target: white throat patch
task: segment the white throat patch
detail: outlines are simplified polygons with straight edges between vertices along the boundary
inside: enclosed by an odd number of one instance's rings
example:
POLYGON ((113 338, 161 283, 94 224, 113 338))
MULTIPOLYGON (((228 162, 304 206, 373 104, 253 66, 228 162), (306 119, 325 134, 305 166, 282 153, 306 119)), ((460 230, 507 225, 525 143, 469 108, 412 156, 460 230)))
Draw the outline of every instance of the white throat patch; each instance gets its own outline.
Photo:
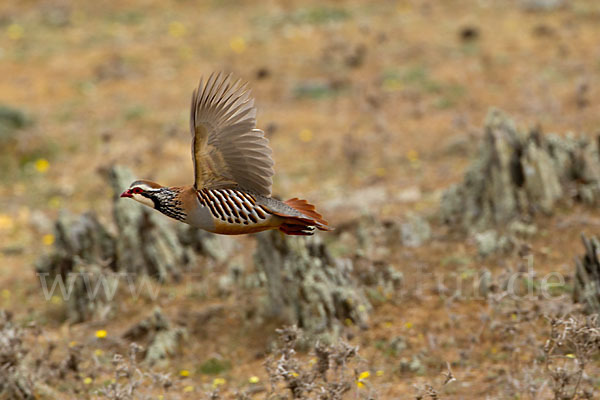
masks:
POLYGON ((154 203, 151 199, 146 197, 141 194, 132 193, 132 198, 136 201, 141 203, 152 208, 155 208, 155 204, 154 203))

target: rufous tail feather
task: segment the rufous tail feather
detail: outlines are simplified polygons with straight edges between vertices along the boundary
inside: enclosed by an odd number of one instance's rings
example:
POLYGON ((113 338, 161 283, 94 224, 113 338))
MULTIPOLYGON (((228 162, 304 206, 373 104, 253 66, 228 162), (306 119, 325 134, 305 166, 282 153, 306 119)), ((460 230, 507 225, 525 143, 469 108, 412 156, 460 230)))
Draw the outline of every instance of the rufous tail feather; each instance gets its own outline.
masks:
POLYGON ((309 226, 313 226, 322 231, 331 231, 332 229, 319 213, 315 210, 315 206, 302 199, 293 198, 283 202, 298 211, 308 218, 296 217, 289 217, 294 221, 289 224, 283 224, 279 229, 288 234, 304 235, 311 234, 305 229, 309 226), (307 232, 305 233, 299 233, 301 232, 307 232))

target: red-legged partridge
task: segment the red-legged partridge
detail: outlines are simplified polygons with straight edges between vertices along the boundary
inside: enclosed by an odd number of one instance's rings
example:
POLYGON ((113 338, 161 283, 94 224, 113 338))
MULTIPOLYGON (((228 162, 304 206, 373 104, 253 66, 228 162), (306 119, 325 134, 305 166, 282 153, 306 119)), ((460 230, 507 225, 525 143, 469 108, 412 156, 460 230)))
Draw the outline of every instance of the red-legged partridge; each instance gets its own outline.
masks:
POLYGON ((170 217, 208 231, 221 234, 243 234, 275 229, 290 235, 312 235, 316 229, 327 231, 331 229, 312 205, 303 200, 295 198, 283 202, 271 197, 272 177, 274 173, 270 148, 262 130, 256 129, 256 109, 246 85, 239 80, 233 82, 230 75, 220 73, 211 75, 204 85, 202 81, 192 97, 190 122, 195 179, 194 186, 166 187, 147 180, 137 180, 120 196, 131 198, 170 217))

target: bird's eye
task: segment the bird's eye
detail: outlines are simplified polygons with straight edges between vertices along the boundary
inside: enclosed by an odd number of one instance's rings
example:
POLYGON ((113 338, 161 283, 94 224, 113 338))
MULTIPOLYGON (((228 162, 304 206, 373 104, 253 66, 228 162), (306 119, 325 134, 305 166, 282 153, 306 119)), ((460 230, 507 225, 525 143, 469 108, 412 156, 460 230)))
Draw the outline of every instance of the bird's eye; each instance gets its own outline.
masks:
POLYGON ((137 187, 132 190, 132 192, 136 194, 141 194, 143 192, 141 188, 137 187))

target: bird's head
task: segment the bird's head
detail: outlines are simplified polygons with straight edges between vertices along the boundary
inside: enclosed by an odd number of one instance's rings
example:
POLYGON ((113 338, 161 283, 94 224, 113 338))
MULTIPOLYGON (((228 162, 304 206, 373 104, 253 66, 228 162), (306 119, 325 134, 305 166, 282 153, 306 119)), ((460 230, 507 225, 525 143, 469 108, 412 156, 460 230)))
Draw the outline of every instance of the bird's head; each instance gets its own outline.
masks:
POLYGON ((120 197, 131 198, 134 200, 152 208, 160 209, 160 202, 161 198, 160 194, 163 188, 162 186, 154 182, 143 180, 137 180, 132 183, 129 188, 120 195, 120 197))
POLYGON ((172 218, 182 221, 186 221, 186 213, 182 207, 180 195, 181 191, 181 187, 164 187, 154 182, 143 180, 137 180, 131 184, 129 188, 119 196, 122 197, 131 198, 172 218))

